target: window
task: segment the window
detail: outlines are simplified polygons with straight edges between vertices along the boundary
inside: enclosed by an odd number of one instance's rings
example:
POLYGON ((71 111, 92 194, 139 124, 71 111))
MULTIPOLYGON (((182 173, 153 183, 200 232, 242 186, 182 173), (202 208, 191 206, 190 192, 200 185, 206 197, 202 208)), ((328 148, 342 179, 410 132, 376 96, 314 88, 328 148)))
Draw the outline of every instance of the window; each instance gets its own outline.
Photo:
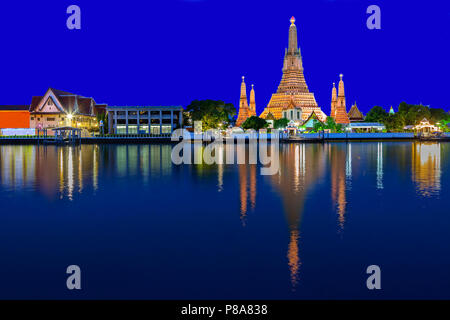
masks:
POLYGON ((48 101, 48 105, 51 106, 53 105, 53 102, 51 98, 49 98, 48 101))
POLYGON ((151 134, 160 134, 160 127, 158 126, 151 126, 151 134))
POLYGON ((128 134, 137 134, 137 126, 128 126, 128 134))
POLYGON ((143 118, 139 119, 139 123, 142 124, 148 124, 148 119, 146 118, 141 119, 143 118))
POLYGON ((31 117, 31 120, 34 120, 34 117, 31 117))
POLYGON ((125 111, 117 111, 117 116, 125 116, 125 111))
POLYGON ((122 124, 122 125, 126 124, 126 120, 124 119, 117 119, 117 124, 122 124))
POLYGON ((171 126, 162 126, 162 133, 164 134, 171 133, 171 126))
POLYGON ((148 134, 149 132, 149 127, 146 125, 142 126, 140 126, 139 130, 139 134, 148 134))
POLYGON ((290 120, 294 119, 293 118, 293 112, 291 109, 290 114, 290 120))
POLYGON ((136 116, 137 115, 137 111, 129 111, 128 114, 130 116, 136 116))
POLYGON ((162 114, 165 115, 169 115, 172 113, 169 111, 163 111, 162 114))
POLYGON ((128 119, 128 124, 137 124, 137 119, 128 119))
POLYGON ((160 120, 158 119, 151 119, 151 124, 159 124, 160 122, 160 120))
POLYGON ((297 118, 299 121, 300 117, 300 112, 297 112, 297 118))
POLYGON ((119 134, 126 134, 126 126, 117 126, 116 133, 119 134))
POLYGON ((148 115, 148 111, 140 111, 140 115, 143 116, 147 116, 148 115))
POLYGON ((151 111, 151 115, 154 116, 158 116, 159 118, 160 112, 161 111, 151 111))
POLYGON ((164 124, 171 124, 171 119, 163 119, 162 122, 164 124))

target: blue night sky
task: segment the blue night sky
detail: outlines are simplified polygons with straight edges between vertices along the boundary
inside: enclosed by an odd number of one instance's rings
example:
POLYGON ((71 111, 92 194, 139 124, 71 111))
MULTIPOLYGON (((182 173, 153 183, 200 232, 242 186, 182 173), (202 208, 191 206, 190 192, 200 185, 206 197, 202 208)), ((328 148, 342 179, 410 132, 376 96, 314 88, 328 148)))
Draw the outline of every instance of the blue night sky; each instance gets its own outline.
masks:
POLYGON ((348 109, 355 100, 365 113, 374 105, 396 106, 402 101, 425 104, 449 110, 449 56, 450 4, 446 1, 361 0, 267 1, 202 0, 120 1, 87 0, 47 1, 36 2, 4 1, 0 4, 0 32, 2 43, 0 70, 2 80, 0 104, 29 104, 33 95, 43 95, 48 87, 94 97, 97 102, 113 105, 187 105, 193 99, 216 99, 238 104, 241 76, 245 74, 248 87, 255 83, 257 110, 261 112, 279 85, 284 51, 287 46, 290 16, 296 17, 307 83, 323 110, 329 114, 332 82, 338 82, 340 72, 344 74, 348 109), (66 29, 66 8, 72 4, 80 5, 82 15, 82 30, 74 31, 66 29), (370 30, 366 29, 367 7, 373 4, 381 6, 382 30, 370 30))

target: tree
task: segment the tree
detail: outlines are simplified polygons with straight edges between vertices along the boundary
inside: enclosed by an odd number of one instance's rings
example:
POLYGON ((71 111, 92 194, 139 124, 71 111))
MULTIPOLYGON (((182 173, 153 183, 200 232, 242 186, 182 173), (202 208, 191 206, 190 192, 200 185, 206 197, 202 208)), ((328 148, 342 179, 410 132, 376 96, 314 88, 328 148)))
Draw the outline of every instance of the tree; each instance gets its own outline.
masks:
POLYGON ((406 102, 402 102, 399 106, 398 116, 400 117, 401 121, 404 125, 415 125, 423 119, 426 118, 431 121, 431 112, 429 107, 421 105, 415 105, 407 104, 406 102))
POLYGON ((236 110, 232 103, 226 103, 222 101, 208 100, 194 100, 186 107, 185 111, 188 116, 187 122, 193 125, 195 121, 202 121, 202 126, 203 130, 215 129, 222 127, 227 127, 231 122, 233 116, 236 115, 236 110))
POLYGON ((287 126, 289 122, 289 120, 285 118, 281 118, 281 119, 274 120, 274 129, 278 129, 287 127, 287 126))
POLYGON ((316 121, 315 123, 314 121, 314 131, 316 132, 323 131, 325 128, 326 127, 325 124, 320 121, 316 121))
POLYGON ((405 126, 404 122, 399 113, 395 113, 397 114, 390 114, 386 117, 382 123, 385 125, 387 131, 389 132, 402 131, 405 126))
POLYGON ((366 122, 379 122, 383 123, 386 118, 387 118, 388 114, 385 109, 380 106, 374 106, 368 113, 366 116, 365 121, 366 122))
POLYGON ((253 129, 257 131, 260 129, 262 129, 268 127, 268 124, 266 120, 258 117, 256 116, 252 116, 248 118, 247 118, 241 127, 244 129, 253 129))

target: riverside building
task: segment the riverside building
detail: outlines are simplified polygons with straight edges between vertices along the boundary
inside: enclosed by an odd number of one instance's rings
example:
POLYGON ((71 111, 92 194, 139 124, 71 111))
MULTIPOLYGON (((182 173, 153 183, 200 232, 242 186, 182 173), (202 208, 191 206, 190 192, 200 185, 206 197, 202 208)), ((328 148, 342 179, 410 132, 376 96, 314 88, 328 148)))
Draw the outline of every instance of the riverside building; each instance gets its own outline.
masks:
POLYGON ((179 106, 107 106, 108 118, 108 123, 109 133, 114 134, 171 134, 176 129, 182 127, 183 121, 183 108, 179 106))

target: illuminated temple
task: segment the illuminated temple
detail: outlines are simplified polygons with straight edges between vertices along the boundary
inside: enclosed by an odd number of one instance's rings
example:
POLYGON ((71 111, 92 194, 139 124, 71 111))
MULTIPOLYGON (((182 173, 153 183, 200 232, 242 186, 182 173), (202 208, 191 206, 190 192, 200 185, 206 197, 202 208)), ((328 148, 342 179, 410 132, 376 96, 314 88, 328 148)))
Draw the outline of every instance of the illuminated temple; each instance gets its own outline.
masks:
POLYGON ((292 17, 289 32, 289 45, 285 52, 283 70, 283 75, 279 86, 277 92, 272 95, 268 105, 259 117, 264 118, 270 113, 277 119, 282 118, 282 111, 288 108, 293 103, 295 107, 302 110, 302 120, 307 120, 314 111, 320 120, 325 121, 326 116, 317 103, 313 94, 309 90, 304 77, 301 53, 297 40, 297 30, 294 17, 292 17))
POLYGON ((239 107, 239 111, 236 123, 236 126, 241 126, 245 121, 248 118, 256 115, 255 90, 254 92, 253 84, 250 94, 250 106, 248 105, 246 87, 245 81, 245 77, 242 77, 241 89, 239 107))

